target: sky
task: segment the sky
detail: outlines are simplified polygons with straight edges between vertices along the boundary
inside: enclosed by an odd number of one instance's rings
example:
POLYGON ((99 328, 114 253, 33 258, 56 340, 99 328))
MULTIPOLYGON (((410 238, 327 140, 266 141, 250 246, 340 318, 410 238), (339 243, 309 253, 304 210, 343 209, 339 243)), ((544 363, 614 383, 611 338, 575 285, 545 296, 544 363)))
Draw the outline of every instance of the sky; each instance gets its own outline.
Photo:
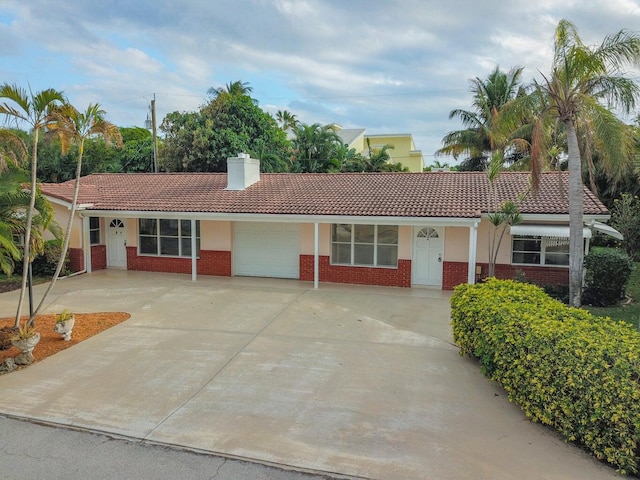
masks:
MULTIPOLYGON (((167 113, 195 111, 208 100, 207 91, 238 80, 248 83, 260 107, 271 114, 287 109, 304 123, 337 124, 345 128, 365 128, 368 134, 411 134, 427 165, 440 158, 433 156, 445 134, 462 126, 448 115, 452 109, 471 109, 470 78, 484 78, 497 66, 506 71, 516 66, 524 67, 523 80, 541 79, 550 69, 554 29, 561 18, 573 22, 585 44, 599 44, 605 36, 623 29, 640 30, 640 0, 170 0, 0 0, 0 80, 37 91, 51 87, 64 92, 72 104, 83 111, 89 103, 100 103, 108 120, 119 126, 143 126, 155 94, 158 124, 167 113)), ((637 70, 629 75, 638 79, 637 70)))

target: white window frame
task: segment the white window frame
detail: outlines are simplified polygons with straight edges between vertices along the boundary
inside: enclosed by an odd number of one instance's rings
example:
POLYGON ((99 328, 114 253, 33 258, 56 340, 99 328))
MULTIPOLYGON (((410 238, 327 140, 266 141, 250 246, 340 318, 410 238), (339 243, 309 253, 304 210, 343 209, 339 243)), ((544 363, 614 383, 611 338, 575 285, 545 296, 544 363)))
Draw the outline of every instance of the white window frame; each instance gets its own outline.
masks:
POLYGON ((375 225, 369 224, 365 225, 359 224, 332 224, 331 229, 331 265, 340 266, 347 266, 371 268, 372 267, 379 268, 398 269, 398 254, 399 232, 398 226, 390 225, 375 225), (355 263, 355 245, 373 245, 373 263, 369 264, 355 263), (378 246, 390 246, 396 248, 396 261, 394 265, 378 265, 378 246), (355 242, 355 229, 357 226, 364 227, 374 227, 373 243, 355 242), (394 227, 396 230, 396 243, 378 243, 378 233, 379 227, 394 227), (350 245, 350 262, 348 263, 335 261, 333 252, 334 248, 334 244, 350 245), (334 236, 335 230, 338 225, 348 225, 352 228, 350 232, 351 236, 350 241, 335 241, 334 236))
MULTIPOLYGON (((172 258, 191 258, 193 254, 183 254, 182 248, 183 240, 188 239, 191 246, 192 235, 182 235, 182 221, 191 222, 191 220, 168 218, 156 218, 148 219, 138 218, 138 256, 146 256, 172 258), (170 238, 178 240, 178 255, 165 254, 161 253, 161 238, 170 238), (178 221, 178 235, 162 235, 160 229, 162 221, 178 221), (141 252, 142 237, 156 239, 156 253, 141 252), (155 234, 141 234, 141 220, 155 220, 155 234)), ((200 225, 199 220, 196 220, 196 258, 200 258, 200 225)))
MULTIPOLYGON (((567 238, 552 237, 542 236, 533 236, 513 235, 511 241, 511 265, 535 266, 565 268, 569 268, 569 252, 566 253, 567 263, 565 264, 546 264, 547 254, 553 252, 546 252, 549 247, 557 246, 560 242, 567 245, 567 249, 568 251, 569 239, 567 238), (514 248, 514 242, 518 240, 535 240, 540 242, 540 250, 536 251, 516 250, 514 248), (514 262, 514 253, 538 253, 540 256, 540 261, 537 263, 530 263, 514 262)), ((585 243, 589 240, 584 238, 585 243)), ((557 251, 552 253, 557 254, 557 251)))

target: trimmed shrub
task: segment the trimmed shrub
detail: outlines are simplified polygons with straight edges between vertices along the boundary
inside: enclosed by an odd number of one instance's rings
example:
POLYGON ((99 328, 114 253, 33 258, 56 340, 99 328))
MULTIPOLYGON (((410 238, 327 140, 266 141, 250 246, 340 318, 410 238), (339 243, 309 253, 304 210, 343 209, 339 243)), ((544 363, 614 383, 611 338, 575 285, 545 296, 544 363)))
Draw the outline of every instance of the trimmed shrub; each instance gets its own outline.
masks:
POLYGON ((596 317, 584 310, 569 307, 547 296, 539 287, 507 280, 490 279, 484 284, 457 286, 451 299, 453 335, 461 354, 478 358, 484 374, 501 384, 512 402, 517 403, 531 420, 556 428, 565 440, 576 442, 590 450, 596 457, 613 465, 622 473, 637 473, 640 459, 640 334, 624 322, 616 323, 607 318, 596 317))
POLYGON ((620 250, 609 248, 594 248, 585 258, 584 262, 585 272, 585 285, 583 296, 583 303, 598 306, 607 306, 616 304, 624 297, 625 291, 632 272, 633 264, 628 255, 620 250))

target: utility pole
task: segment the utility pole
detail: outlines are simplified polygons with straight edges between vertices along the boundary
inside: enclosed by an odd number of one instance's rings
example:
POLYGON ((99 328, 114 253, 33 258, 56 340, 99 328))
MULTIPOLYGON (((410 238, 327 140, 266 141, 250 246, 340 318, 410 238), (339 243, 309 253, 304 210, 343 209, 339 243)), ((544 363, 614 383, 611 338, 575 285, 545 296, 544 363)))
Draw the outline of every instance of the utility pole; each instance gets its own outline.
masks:
POLYGON ((155 92, 151 101, 152 125, 152 130, 154 153, 154 173, 158 173, 159 169, 158 168, 158 160, 157 137, 156 115, 155 100, 155 92))

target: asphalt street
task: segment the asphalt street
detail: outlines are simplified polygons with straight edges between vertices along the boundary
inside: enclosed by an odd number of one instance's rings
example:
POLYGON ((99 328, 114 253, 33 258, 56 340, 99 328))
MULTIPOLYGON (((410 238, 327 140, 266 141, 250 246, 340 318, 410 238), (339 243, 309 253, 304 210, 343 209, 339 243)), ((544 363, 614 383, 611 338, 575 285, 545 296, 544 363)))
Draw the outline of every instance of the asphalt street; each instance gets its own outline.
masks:
POLYGON ((205 480, 330 480, 347 477, 334 477, 289 471, 265 465, 175 449, 134 440, 116 438, 87 432, 32 423, 0 416, 0 478, 7 480, 126 480, 130 479, 143 480, 205 480))

